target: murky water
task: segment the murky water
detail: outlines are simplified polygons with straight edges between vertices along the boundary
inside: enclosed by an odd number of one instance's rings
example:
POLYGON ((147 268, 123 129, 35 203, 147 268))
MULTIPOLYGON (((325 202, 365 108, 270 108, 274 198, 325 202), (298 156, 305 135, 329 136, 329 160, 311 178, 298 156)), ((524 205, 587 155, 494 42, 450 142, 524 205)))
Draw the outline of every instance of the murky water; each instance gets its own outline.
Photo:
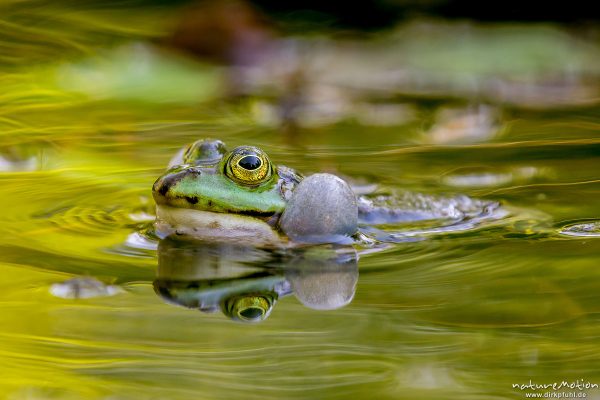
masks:
MULTIPOLYGON (((524 393, 512 384, 584 381, 600 384, 600 269, 600 108, 596 106, 534 110, 491 105, 493 124, 484 113, 483 132, 457 136, 433 111, 453 108, 473 113, 462 101, 401 101, 409 118, 382 126, 351 120, 289 130, 257 123, 256 104, 197 103, 195 98, 179 103, 144 102, 129 98, 95 99, 33 85, 37 72, 26 69, 4 77, 8 90, 4 95, 0 137, 0 391, 6 399, 126 399, 433 398, 522 398, 524 393), (244 247, 170 243, 158 244, 146 236, 155 212, 150 188, 173 154, 185 143, 207 136, 223 139, 230 147, 247 143, 262 147, 274 161, 307 173, 329 170, 365 187, 375 184, 384 192, 419 194, 448 200, 468 197, 498 205, 504 213, 444 214, 434 222, 363 226, 363 231, 387 243, 338 252, 325 249, 312 255, 282 254, 244 247), (229 319, 233 305, 222 305, 223 293, 240 293, 249 288, 262 295, 272 309, 262 323, 248 324, 229 319), (75 294, 57 284, 87 276, 75 294)), ((600 398, 600 389, 589 389, 587 398, 600 398)))

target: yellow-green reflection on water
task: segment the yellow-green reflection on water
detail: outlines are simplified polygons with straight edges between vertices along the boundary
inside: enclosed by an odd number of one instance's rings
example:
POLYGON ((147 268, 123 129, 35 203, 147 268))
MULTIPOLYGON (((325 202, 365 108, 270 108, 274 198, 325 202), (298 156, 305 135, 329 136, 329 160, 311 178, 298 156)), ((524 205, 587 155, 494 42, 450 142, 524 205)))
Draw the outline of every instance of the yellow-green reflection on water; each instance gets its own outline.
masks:
MULTIPOLYGON (((292 139, 280 129, 256 124, 252 104, 155 103, 124 99, 93 100, 35 80, 57 66, 40 66, 42 72, 23 67, 1 77, 9 90, 2 94, 0 150, 0 391, 6 399, 187 399, 372 398, 391 399, 522 398, 522 392, 511 387, 515 383, 546 383, 581 380, 600 383, 600 358, 598 350, 600 298, 599 235, 576 236, 559 233, 565 225, 593 223, 600 218, 600 152, 598 106, 548 111, 503 110, 497 118, 501 134, 452 146, 425 139, 423 126, 433 125, 432 103, 409 102, 414 118, 398 126, 366 126, 350 121, 298 131, 292 139), (263 147, 272 160, 308 173, 325 170, 389 187, 431 194, 463 194, 502 202, 517 209, 530 210, 532 221, 516 221, 514 225, 452 235, 437 235, 360 255, 358 278, 347 274, 346 298, 354 296, 350 303, 338 309, 316 310, 297 287, 310 280, 310 273, 283 276, 296 285, 296 296, 280 296, 269 317, 259 324, 234 323, 220 313, 205 313, 167 304, 156 292, 158 252, 131 245, 131 235, 146 228, 154 213, 150 187, 175 151, 184 144, 204 136, 218 137, 230 145, 251 144, 263 147), (73 300, 51 296, 51 285, 78 276, 94 277, 126 289, 115 296, 73 300)), ((156 17, 148 13, 135 23, 157 33, 156 17)), ((119 32, 126 37, 154 36, 141 28, 119 32)), ((65 44, 79 28, 68 25, 64 31, 65 44)), ((39 59, 49 61, 54 53, 43 53, 39 59)), ((587 397, 600 396, 599 390, 590 390, 587 397)), ((5 52, 0 61, 10 62, 5 52)))

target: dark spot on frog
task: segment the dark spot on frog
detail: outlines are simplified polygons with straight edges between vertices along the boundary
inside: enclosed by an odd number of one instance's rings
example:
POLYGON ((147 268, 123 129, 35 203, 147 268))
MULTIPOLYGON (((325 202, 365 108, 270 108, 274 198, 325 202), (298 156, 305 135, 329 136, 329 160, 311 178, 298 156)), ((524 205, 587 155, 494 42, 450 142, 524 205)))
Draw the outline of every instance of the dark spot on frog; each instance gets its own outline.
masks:
POLYGON ((193 197, 187 196, 184 198, 191 204, 196 204, 198 203, 198 199, 197 197, 193 197))
POLYGON ((266 217, 265 223, 266 222, 271 226, 273 227, 276 226, 277 222, 278 222, 281 215, 280 213, 276 213, 269 217, 266 217))
POLYGON ((157 181, 156 181, 153 187, 153 191, 155 192, 157 191, 162 195, 164 196, 168 190, 170 188, 163 182, 159 180, 157 181))
POLYGON ((208 204, 207 202, 208 207, 211 207, 213 204, 211 200, 208 200, 208 204))
POLYGON ((244 211, 238 211, 239 214, 244 215, 251 216, 256 218, 267 219, 277 214, 273 211, 268 211, 250 210, 246 210, 244 211))

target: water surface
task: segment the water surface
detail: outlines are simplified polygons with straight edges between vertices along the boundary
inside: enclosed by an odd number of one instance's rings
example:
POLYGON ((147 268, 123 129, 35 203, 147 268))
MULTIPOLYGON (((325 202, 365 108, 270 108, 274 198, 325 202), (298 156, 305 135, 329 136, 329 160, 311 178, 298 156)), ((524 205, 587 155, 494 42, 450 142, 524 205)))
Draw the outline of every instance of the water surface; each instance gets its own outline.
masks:
MULTIPOLYGON (((454 134, 439 131, 446 126, 436 112, 445 107, 481 113, 478 102, 452 99, 401 99, 408 119, 381 127, 356 118, 290 130, 259 122, 255 105, 185 98, 181 103, 144 101, 127 98, 94 99, 34 80, 57 69, 57 62, 39 72, 2 58, 15 71, 2 77, 10 90, 1 97, 5 107, 0 116, 0 272, 0 391, 6 399, 179 399, 382 398, 491 399, 524 397, 514 383, 546 383, 581 380, 600 383, 599 329, 600 295, 600 139, 600 108, 596 105, 535 109, 488 104, 494 114, 489 130, 455 143, 443 142, 454 134), (234 278, 255 273, 273 280, 283 292, 268 318, 257 324, 234 322, 218 311, 211 313, 175 306, 157 294, 159 254, 144 233, 154 217, 151 186, 180 146, 206 136, 222 139, 231 147, 243 144, 261 146, 273 160, 307 173, 329 171, 366 185, 438 196, 467 196, 500 204, 518 217, 449 231, 430 231, 417 235, 401 235, 415 226, 379 228, 399 234, 392 246, 359 249, 356 267, 326 272, 334 285, 314 286, 310 273, 289 273, 299 265, 254 249, 247 253, 207 253, 215 271, 234 278), (123 289, 113 296, 73 299, 52 296, 51 286, 75 277, 91 277, 123 289), (317 297, 334 298, 341 292, 340 308, 324 307, 317 297)), ((192 280, 202 280, 208 272, 201 268, 192 280)), ((69 63, 80 62, 82 54, 71 54, 69 63)), ((127 37, 147 34, 138 32, 120 32, 127 37)), ((71 24, 63 30, 69 39, 71 24)), ((596 388, 587 397, 600 396, 596 388)), ((151 33, 160 30, 148 23, 151 33)))

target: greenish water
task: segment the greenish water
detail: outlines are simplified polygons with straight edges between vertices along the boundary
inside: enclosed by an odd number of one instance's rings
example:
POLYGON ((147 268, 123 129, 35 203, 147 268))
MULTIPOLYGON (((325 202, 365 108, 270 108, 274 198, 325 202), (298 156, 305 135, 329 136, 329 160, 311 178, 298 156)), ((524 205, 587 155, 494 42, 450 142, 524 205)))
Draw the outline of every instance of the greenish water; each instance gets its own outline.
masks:
MULTIPOLYGON (((377 126, 350 119, 290 131, 258 122, 254 99, 232 104, 210 99, 201 104, 190 90, 180 102, 141 101, 114 93, 102 100, 62 88, 55 77, 56 63, 26 68, 16 63, 1 77, 7 89, 0 97, 0 168, 0 398, 12 399, 278 399, 282 398, 481 399, 523 398, 526 391, 513 388, 513 384, 585 381, 600 385, 600 269, 600 138, 600 108, 592 103, 575 107, 524 108, 496 105, 486 133, 451 144, 443 142, 450 136, 434 128, 445 125, 436 112, 446 107, 468 109, 464 101, 453 99, 402 99, 400 103, 409 116, 399 123, 377 126), (359 249, 359 264, 332 276, 337 285, 327 286, 330 295, 342 291, 353 300, 337 310, 314 310, 302 294, 281 297, 266 320, 255 325, 231 321, 220 312, 207 313, 171 305, 157 294, 159 256, 142 234, 153 221, 152 185, 174 153, 184 144, 206 136, 223 139, 230 147, 247 143, 264 148, 275 163, 282 163, 307 173, 327 170, 364 183, 378 183, 381 187, 442 196, 463 194, 479 199, 498 201, 519 216, 453 232, 429 233, 379 249, 359 249), (51 294, 51 286, 77 276, 94 277, 124 289, 114 296, 67 300, 51 294)), ((213 252, 205 256, 222 267, 258 268, 267 264, 276 281, 289 280, 310 291, 310 276, 285 275, 295 264, 266 262, 256 253, 213 252)), ((74 25, 66 25, 62 45, 69 43, 74 25)), ((126 38, 144 33, 142 29, 118 31, 126 38)), ((599 398, 600 389, 587 389, 588 398, 599 398)), ((61 18, 88 27, 73 15, 61 18)), ((137 15, 139 26, 154 26, 137 15)), ((78 63, 81 54, 68 55, 78 63)))

